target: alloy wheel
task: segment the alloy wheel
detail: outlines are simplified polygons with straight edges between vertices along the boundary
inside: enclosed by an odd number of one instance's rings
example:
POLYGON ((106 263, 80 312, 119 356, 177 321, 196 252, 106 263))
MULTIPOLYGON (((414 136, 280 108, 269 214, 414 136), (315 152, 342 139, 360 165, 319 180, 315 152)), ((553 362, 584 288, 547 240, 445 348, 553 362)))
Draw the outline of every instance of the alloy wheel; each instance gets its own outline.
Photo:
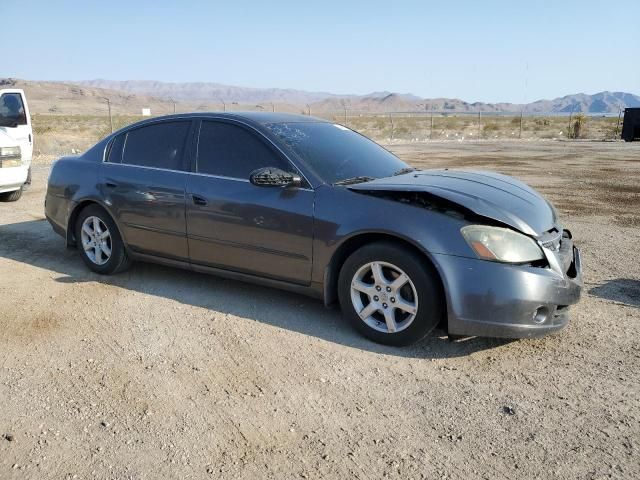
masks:
POLYGON ((369 262, 358 269, 354 275, 351 284, 351 301, 356 312, 362 321, 375 330, 386 333, 397 333, 409 327, 416 317, 418 309, 418 298, 416 288, 408 275, 398 267, 390 263, 384 262, 369 262))
POLYGON ((104 222, 99 218, 95 216, 89 216, 83 222, 81 228, 81 243, 87 257, 96 265, 103 265, 108 262, 111 257, 112 251, 112 239, 109 230, 104 222))

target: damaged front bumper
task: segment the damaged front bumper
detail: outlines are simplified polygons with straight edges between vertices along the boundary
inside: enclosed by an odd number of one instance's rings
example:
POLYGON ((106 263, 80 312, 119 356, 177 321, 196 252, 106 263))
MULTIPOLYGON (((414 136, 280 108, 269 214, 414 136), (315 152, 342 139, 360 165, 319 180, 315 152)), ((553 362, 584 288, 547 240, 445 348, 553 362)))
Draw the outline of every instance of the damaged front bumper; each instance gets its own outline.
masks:
POLYGON ((574 246, 569 232, 564 230, 561 244, 557 251, 543 248, 549 263, 547 267, 507 264, 447 255, 433 255, 441 273, 447 295, 448 319, 448 331, 450 335, 514 338, 540 337, 562 329, 569 323, 568 307, 579 301, 583 285, 580 251, 574 246))

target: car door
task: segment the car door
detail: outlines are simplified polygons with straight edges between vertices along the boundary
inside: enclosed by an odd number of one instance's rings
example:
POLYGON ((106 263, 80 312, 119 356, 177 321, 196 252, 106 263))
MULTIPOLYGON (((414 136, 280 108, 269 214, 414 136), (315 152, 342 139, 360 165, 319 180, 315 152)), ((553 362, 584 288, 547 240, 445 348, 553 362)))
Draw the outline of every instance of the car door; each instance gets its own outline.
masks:
POLYGON ((250 172, 262 167, 277 167, 290 172, 297 172, 294 166, 258 132, 241 124, 220 120, 203 120, 200 125, 196 151, 197 155, 193 174, 187 179, 187 228, 190 258, 192 263, 237 271, 302 284, 309 284, 311 277, 314 191, 305 184, 301 187, 255 186, 249 182, 250 172))
POLYGON ((185 197, 186 172, 190 167, 190 137, 193 133, 191 120, 173 120, 154 123, 126 131, 113 140, 100 171, 99 186, 106 204, 111 207, 128 247, 135 252, 188 261, 188 248, 186 236, 185 197))
POLYGON ((20 146, 23 165, 29 166, 32 159, 33 141, 31 120, 26 99, 22 90, 8 89, 0 90, 0 116, 3 120, 3 124, 0 129, 15 141, 20 146))

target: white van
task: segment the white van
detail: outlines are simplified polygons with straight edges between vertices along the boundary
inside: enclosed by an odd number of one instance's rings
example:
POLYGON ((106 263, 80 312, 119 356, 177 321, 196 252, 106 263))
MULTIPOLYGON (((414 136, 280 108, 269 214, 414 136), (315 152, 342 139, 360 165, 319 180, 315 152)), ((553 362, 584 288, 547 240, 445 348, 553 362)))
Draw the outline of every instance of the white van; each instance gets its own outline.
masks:
POLYGON ((0 201, 15 201, 20 198, 25 186, 29 184, 31 180, 30 170, 33 148, 33 136, 30 115, 24 91, 20 89, 0 89, 0 201))

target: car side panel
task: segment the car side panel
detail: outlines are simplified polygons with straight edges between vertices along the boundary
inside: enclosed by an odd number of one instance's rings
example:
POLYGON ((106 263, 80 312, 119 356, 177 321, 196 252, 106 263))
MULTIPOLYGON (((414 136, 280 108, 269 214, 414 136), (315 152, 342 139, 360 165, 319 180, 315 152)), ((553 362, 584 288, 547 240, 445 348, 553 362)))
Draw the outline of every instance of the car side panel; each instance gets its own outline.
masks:
POLYGON ((475 256, 460 234, 460 228, 468 223, 462 219, 420 207, 355 192, 343 187, 333 187, 324 185, 316 189, 313 282, 324 283, 325 269, 340 246, 350 239, 358 235, 375 233, 387 235, 406 241, 428 255, 435 253, 450 254, 470 257, 475 256))
POLYGON ((314 196, 313 190, 281 187, 262 187, 253 185, 247 181, 194 174, 187 181, 187 215, 189 252, 192 263, 254 274, 301 284, 309 284, 311 275, 314 196), (198 199, 203 204, 198 204, 194 199, 198 199))
POLYGON ((45 199, 45 215, 56 231, 70 241, 70 236, 68 231, 70 218, 75 207, 82 201, 92 201, 104 206, 97 187, 97 181, 99 164, 83 156, 79 157, 64 157, 58 160, 52 167, 45 199))
POLYGON ((188 251, 186 235, 185 204, 185 184, 188 173, 127 165, 104 163, 100 168, 98 188, 105 203, 110 206, 127 244, 132 251, 178 259, 188 260, 188 251))

